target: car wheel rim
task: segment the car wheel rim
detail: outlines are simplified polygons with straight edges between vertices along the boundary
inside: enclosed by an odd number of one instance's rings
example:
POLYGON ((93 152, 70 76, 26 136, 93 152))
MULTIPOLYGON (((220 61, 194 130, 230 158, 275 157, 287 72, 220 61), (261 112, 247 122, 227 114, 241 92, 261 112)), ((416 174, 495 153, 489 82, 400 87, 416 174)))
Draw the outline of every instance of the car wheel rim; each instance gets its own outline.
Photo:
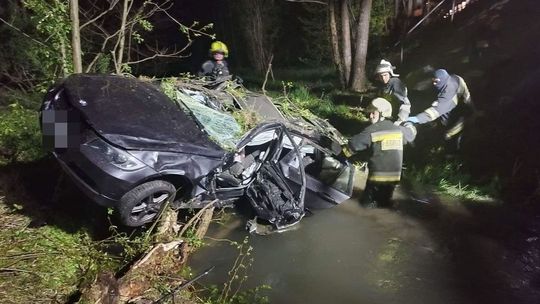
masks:
POLYGON ((151 221, 157 215, 161 208, 163 204, 171 195, 167 192, 157 192, 146 197, 139 202, 139 204, 135 205, 131 212, 131 218, 135 221, 141 223, 145 223, 151 221))

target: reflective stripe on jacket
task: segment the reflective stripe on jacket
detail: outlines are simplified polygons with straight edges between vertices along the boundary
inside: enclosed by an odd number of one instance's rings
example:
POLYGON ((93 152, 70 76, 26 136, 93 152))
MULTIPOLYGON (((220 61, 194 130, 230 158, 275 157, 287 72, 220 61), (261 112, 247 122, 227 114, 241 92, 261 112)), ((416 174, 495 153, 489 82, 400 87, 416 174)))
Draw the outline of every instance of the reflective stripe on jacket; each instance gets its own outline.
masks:
POLYGON ((459 75, 451 75, 446 84, 442 87, 437 96, 437 100, 433 102, 432 106, 416 116, 421 124, 432 121, 452 111, 459 104, 469 105, 471 102, 470 92, 464 80, 459 75))
POLYGON ((349 145, 352 151, 356 152, 370 149, 370 157, 368 163, 369 173, 368 180, 379 182, 399 182, 401 175, 403 155, 403 145, 413 140, 416 133, 415 127, 410 124, 406 127, 395 126, 390 120, 383 120, 369 126, 360 133, 352 137, 349 141, 349 145))

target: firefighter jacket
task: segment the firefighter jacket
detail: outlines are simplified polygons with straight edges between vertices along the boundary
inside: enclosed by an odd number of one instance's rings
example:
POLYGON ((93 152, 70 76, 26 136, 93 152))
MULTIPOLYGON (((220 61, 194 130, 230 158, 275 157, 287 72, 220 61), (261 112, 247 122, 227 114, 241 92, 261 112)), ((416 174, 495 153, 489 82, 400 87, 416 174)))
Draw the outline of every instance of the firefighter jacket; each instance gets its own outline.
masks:
POLYGON ((472 108, 470 92, 463 78, 457 75, 450 75, 445 84, 442 85, 438 90, 437 100, 433 102, 431 107, 427 109, 423 112, 417 115, 419 123, 422 124, 429 122, 441 117, 443 124, 448 125, 448 120, 457 120, 456 117, 465 115, 467 108, 472 108))
POLYGON ((222 76, 226 76, 230 75, 227 62, 222 60, 222 64, 218 64, 215 60, 206 60, 201 67, 200 71, 198 72, 198 76, 207 76, 215 78, 215 79, 222 76))
POLYGON ((365 150, 369 150, 370 154, 368 164, 369 171, 368 180, 375 182, 398 182, 401 176, 403 157, 403 145, 413 141, 416 135, 416 129, 412 123, 405 123, 404 126, 396 126, 389 120, 383 120, 369 126, 360 133, 352 137, 349 141, 349 145, 352 151, 356 152, 365 150))
POLYGON ((392 109, 399 109, 398 113, 393 115, 392 119, 395 120, 406 121, 410 114, 411 109, 411 105, 410 101, 407 96, 407 88, 403 82, 399 78, 395 77, 391 77, 388 83, 379 88, 378 95, 384 98, 389 101, 392 105, 392 109))

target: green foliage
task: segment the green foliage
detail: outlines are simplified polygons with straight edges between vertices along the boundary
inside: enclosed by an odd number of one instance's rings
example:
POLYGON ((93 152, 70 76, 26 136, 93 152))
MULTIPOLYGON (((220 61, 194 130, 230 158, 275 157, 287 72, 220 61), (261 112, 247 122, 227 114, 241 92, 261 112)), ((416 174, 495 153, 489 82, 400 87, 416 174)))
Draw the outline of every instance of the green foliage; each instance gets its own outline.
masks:
POLYGON ((204 244, 203 240, 201 238, 197 237, 197 232, 195 228, 191 228, 186 230, 183 236, 183 240, 188 244, 194 249, 202 247, 204 244))
POLYGON ((243 134, 249 130, 253 128, 259 124, 261 120, 260 116, 256 112, 249 110, 239 110, 241 111, 236 111, 232 113, 232 115, 241 127, 242 128, 241 133, 243 134))
POLYGON ((388 34, 390 28, 389 19, 393 18, 394 10, 394 1, 384 0, 379 1, 373 1, 370 22, 370 35, 375 36, 382 36, 388 34))
MULTIPOLYGON (((318 66, 316 67, 312 67, 299 69, 299 68, 274 69, 273 72, 275 79, 269 78, 266 85, 266 90, 282 91, 283 87, 283 81, 288 82, 292 82, 296 86, 306 86, 313 90, 333 91, 339 85, 337 75, 335 70, 333 67, 323 66, 318 66)), ((263 81, 252 69, 238 69, 237 73, 242 76, 245 85, 249 88, 256 90, 261 88, 263 81)))
POLYGON ((309 65, 325 63, 330 63, 331 56, 328 55, 332 53, 330 42, 330 35, 326 20, 327 16, 327 7, 319 5, 314 5, 307 3, 302 6, 305 11, 305 16, 299 17, 302 27, 302 31, 303 33, 301 37, 304 47, 306 48, 305 52, 305 56, 299 60, 309 65))
POLYGON ((8 91, 0 92, 0 112, 4 111, 9 109, 9 105, 14 104, 18 104, 26 109, 38 111, 41 107, 43 95, 41 92, 31 91, 33 92, 27 92, 14 90, 12 91, 8 91))
POLYGON ((111 54, 103 54, 103 55, 99 57, 94 68, 96 73, 107 73, 111 71, 112 67, 112 61, 111 63, 112 58, 111 54))
MULTIPOLYGON (((75 291, 92 283, 98 274, 106 271, 115 273, 131 262, 149 247, 150 243, 146 239, 144 234, 136 236, 118 232, 115 227, 111 226, 112 236, 106 239, 98 241, 93 240, 90 232, 84 229, 78 228, 74 231, 67 231, 53 224, 55 220, 54 216, 47 217, 48 225, 32 227, 31 223, 42 221, 43 214, 32 211, 32 218, 22 214, 29 212, 26 208, 36 208, 29 205, 24 206, 10 202, 13 207, 8 207, 4 201, 4 197, 0 195, 0 267, 4 280, 0 279, 0 303, 67 303, 69 298, 75 291)), ((70 219, 63 218, 59 220, 66 224, 70 219)))
POLYGON ((477 201, 494 201, 493 197, 497 196, 497 182, 488 185, 480 186, 474 186, 470 175, 463 172, 461 162, 447 160, 439 162, 435 161, 421 168, 413 167, 405 171, 406 177, 414 181, 426 185, 436 186, 439 192, 464 200, 477 201))
POLYGON ((163 78, 160 83, 160 87, 162 92, 166 95, 172 100, 176 100, 176 84, 178 80, 176 77, 169 77, 167 78, 163 78))
POLYGON ((47 83, 43 86, 43 90, 56 78, 62 73, 71 73, 73 69, 71 53, 71 45, 70 41, 71 25, 69 14, 68 2, 60 0, 50 0, 46 1, 38 0, 23 0, 24 7, 32 12, 30 20, 39 34, 35 37, 41 41, 46 41, 45 45, 36 44, 32 47, 24 50, 27 54, 27 58, 32 61, 33 65, 40 68, 44 76, 47 83))
POLYGON ((142 19, 137 23, 146 31, 152 31, 154 28, 153 24, 151 23, 147 20, 142 19))
POLYGON ((365 116, 361 112, 351 110, 351 108, 345 105, 335 105, 329 97, 324 95, 320 97, 314 96, 306 86, 296 86, 291 82, 284 83, 283 84, 283 96, 279 96, 274 99, 278 102, 278 105, 285 114, 293 117, 300 116, 307 118, 313 117, 313 113, 322 118, 331 118, 352 120, 356 120, 360 122, 365 120, 365 116))
POLYGON ((10 105, 6 111, 0 111, 0 164, 17 161, 31 161, 42 157, 44 154, 41 148, 41 136, 37 111, 27 109, 16 103, 10 105))
POLYGON ((28 228, 30 219, 14 214, 16 210, 9 210, 1 203, 0 208, 0 216, 4 223, 0 230, 0 267, 4 276, 9 273, 9 279, 0 280, 0 303, 17 303, 66 302, 69 295, 76 291, 79 285, 91 282, 99 271, 110 268, 118 267, 112 256, 100 250, 85 231, 78 231, 74 233, 68 233, 54 226, 49 225, 37 228, 28 228))
MULTIPOLYGON (((53 22, 50 17, 41 23, 38 31, 37 24, 40 20, 36 19, 33 15, 33 11, 24 7, 19 1, 7 1, 6 6, 2 8, 6 21, 12 25, 10 27, 0 22, 0 34, 2 46, 2 52, 0 52, 0 78, 2 78, 2 84, 9 88, 15 88, 27 91, 31 90, 43 92, 51 82, 62 70, 62 61, 55 48, 59 44, 55 36, 41 32, 50 28, 43 26, 53 22), (39 84, 38 88, 33 87, 37 84, 39 84)), ((50 14, 56 14, 58 10, 52 10, 50 14)), ((70 49, 66 49, 67 54, 71 53, 70 49)), ((33 1, 39 4, 43 1, 33 1)))

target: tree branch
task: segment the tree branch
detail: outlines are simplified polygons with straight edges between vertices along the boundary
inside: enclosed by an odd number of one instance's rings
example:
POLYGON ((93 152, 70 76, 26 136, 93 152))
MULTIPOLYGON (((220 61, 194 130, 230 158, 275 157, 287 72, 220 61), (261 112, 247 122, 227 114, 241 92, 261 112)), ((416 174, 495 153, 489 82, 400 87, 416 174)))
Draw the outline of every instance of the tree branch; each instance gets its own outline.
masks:
POLYGON ((13 25, 7 21, 0 17, 0 21, 1 21, 13 29, 20 33, 24 36, 39 44, 48 48, 49 48, 49 46, 42 42, 32 37, 24 32, 20 29, 13 25))
POLYGON ((120 0, 114 0, 110 2, 110 4, 109 8, 101 13, 97 16, 89 20, 80 26, 80 29, 82 29, 88 25, 95 22, 96 21, 105 15, 112 10, 113 10, 116 5, 119 1, 120 0))
POLYGON ((157 58, 183 58, 190 57, 187 55, 179 55, 182 53, 190 46, 191 46, 192 42, 188 42, 188 44, 180 50, 175 50, 171 52, 167 49, 160 50, 156 48, 157 49, 153 49, 147 46, 147 47, 150 51, 154 53, 154 55, 138 60, 127 62, 124 64, 135 64, 143 62, 157 58))
POLYGON ((310 0, 284 0, 288 2, 306 3, 312 3, 324 5, 327 5, 327 3, 322 1, 310 0))

